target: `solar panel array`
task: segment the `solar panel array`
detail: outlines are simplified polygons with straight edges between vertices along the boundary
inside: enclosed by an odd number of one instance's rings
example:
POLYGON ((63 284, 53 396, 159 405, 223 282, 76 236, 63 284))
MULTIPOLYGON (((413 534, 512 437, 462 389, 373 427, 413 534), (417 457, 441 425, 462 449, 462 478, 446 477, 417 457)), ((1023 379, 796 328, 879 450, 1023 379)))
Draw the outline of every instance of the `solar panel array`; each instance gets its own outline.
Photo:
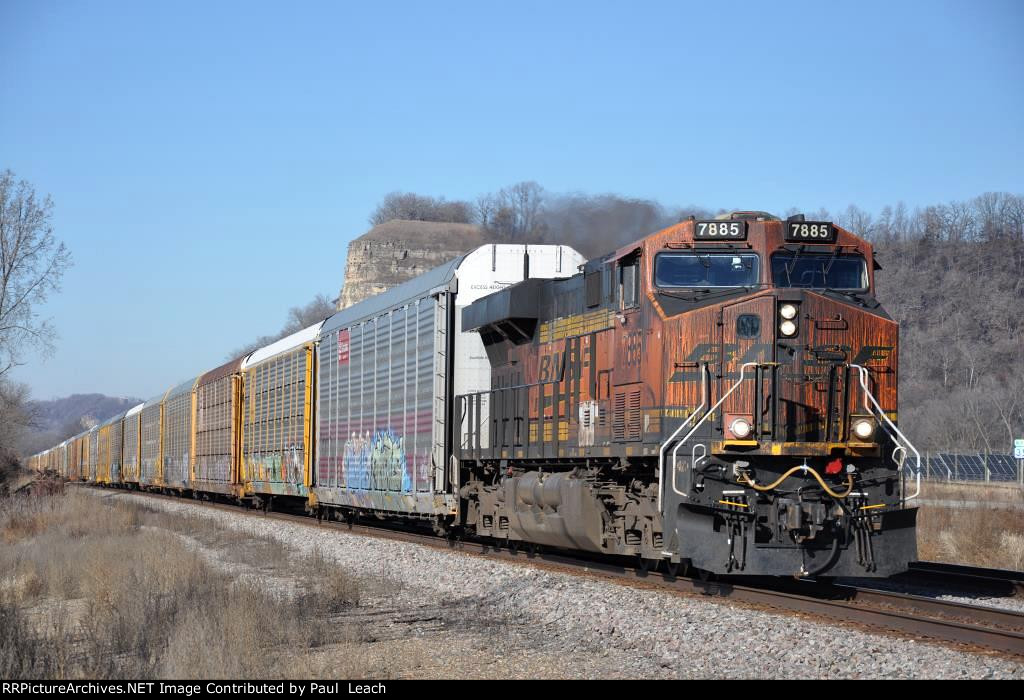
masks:
POLYGON ((983 454, 929 453, 922 456, 923 478, 937 480, 984 481, 988 472, 988 481, 1017 481, 1019 477, 1019 461, 1015 459, 1012 454, 983 454))

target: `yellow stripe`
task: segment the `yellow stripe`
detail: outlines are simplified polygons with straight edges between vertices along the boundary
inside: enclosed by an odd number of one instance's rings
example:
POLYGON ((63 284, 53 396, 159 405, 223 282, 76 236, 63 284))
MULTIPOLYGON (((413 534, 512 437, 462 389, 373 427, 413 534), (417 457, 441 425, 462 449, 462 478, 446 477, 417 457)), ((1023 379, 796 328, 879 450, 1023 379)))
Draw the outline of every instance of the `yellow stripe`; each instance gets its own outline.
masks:
POLYGON ((305 486, 308 488, 312 486, 313 463, 312 456, 312 428, 311 415, 313 398, 312 393, 313 377, 313 344, 308 344, 305 349, 305 392, 303 409, 304 413, 304 456, 305 486))
POLYGON ((731 501, 723 500, 719 500, 718 503, 740 507, 747 508, 750 507, 746 504, 731 501))
POLYGON ((878 504, 866 506, 862 506, 859 510, 864 510, 882 508, 886 506, 886 504, 882 503, 884 504, 878 504))
POLYGON ((547 343, 566 338, 578 336, 613 327, 614 313, 611 309, 604 309, 584 314, 577 314, 542 323, 538 334, 540 343, 547 343))

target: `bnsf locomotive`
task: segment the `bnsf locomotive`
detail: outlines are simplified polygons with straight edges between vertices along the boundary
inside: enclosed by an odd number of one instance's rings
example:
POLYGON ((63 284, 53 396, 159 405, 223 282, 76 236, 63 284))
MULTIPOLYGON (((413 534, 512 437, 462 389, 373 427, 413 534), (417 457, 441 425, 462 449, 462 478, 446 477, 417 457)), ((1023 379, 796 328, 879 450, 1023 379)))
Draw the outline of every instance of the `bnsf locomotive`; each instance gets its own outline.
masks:
POLYGON ((681 562, 715 573, 781 575, 890 575, 916 556, 915 509, 906 506, 904 461, 914 450, 897 428, 897 325, 873 298, 875 263, 871 244, 836 225, 752 212, 713 221, 685 221, 584 265, 581 273, 565 280, 529 280, 477 301, 464 312, 463 328, 480 331, 492 366, 492 389, 461 399, 466 437, 460 454, 466 522, 480 534, 585 550, 634 555, 675 568, 681 562))
POLYGON ((441 533, 459 533, 511 546, 543 546, 634 557, 643 565, 732 575, 883 576, 902 570, 916 556, 915 509, 906 505, 919 491, 919 456, 897 427, 897 327, 873 297, 875 264, 871 244, 834 224, 742 211, 713 221, 685 221, 588 263, 567 246, 489 245, 332 316, 321 323, 183 383, 124 414, 31 459, 34 467, 104 484, 234 498, 268 506, 274 498, 300 500, 320 516, 421 519, 441 533))

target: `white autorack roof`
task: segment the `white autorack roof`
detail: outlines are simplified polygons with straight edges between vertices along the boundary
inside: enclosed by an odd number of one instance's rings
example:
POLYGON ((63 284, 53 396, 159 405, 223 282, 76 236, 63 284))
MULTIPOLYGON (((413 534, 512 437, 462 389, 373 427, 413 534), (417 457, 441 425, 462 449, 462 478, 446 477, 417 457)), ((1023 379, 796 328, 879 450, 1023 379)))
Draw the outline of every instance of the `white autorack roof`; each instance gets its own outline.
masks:
POLYGON ((322 321, 301 330, 253 352, 242 361, 241 368, 243 370, 272 358, 278 355, 302 346, 317 339, 324 322, 322 321))

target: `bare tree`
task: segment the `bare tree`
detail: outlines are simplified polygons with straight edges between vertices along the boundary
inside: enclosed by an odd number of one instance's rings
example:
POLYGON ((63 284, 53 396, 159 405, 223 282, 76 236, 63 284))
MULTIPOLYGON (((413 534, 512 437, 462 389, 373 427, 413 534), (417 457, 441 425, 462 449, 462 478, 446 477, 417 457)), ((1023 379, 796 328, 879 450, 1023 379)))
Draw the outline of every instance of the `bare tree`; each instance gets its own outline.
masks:
POLYGON ((70 254, 64 244, 55 238, 51 222, 53 203, 48 196, 39 201, 32 186, 24 180, 16 181, 13 171, 7 170, 0 174, 0 378, 21 362, 21 354, 31 346, 44 353, 52 351, 53 330, 47 321, 39 318, 37 309, 52 292, 58 291, 62 276, 71 263, 70 254))
POLYGON ((337 310, 334 304, 325 294, 317 294, 312 300, 303 306, 293 307, 289 310, 287 320, 279 332, 275 334, 261 336, 229 353, 225 358, 230 360, 247 354, 321 321, 334 314, 337 310))
POLYGON ((302 307, 293 307, 289 310, 287 323, 282 330, 283 335, 287 335, 301 330, 321 321, 336 313, 336 306, 325 294, 317 294, 312 300, 302 307))
POLYGON ((35 427, 35 418, 30 407, 28 387, 22 384, 0 379, 0 466, 5 466, 15 462, 25 439, 31 429, 35 427))
POLYGON ((413 193, 394 192, 387 194, 371 215, 369 220, 372 225, 378 225, 394 219, 453 223, 471 223, 474 214, 472 206, 467 202, 455 200, 449 202, 443 198, 434 198, 413 193))
POLYGON ((545 230, 541 219, 545 194, 543 189, 537 182, 525 181, 501 189, 496 193, 483 196, 478 200, 477 207, 478 221, 487 231, 501 240, 512 242, 536 241, 542 238, 545 230))
POLYGON ((861 209, 855 205, 851 204, 844 213, 838 217, 838 222, 844 227, 865 238, 872 239, 876 232, 876 225, 871 214, 861 209))

